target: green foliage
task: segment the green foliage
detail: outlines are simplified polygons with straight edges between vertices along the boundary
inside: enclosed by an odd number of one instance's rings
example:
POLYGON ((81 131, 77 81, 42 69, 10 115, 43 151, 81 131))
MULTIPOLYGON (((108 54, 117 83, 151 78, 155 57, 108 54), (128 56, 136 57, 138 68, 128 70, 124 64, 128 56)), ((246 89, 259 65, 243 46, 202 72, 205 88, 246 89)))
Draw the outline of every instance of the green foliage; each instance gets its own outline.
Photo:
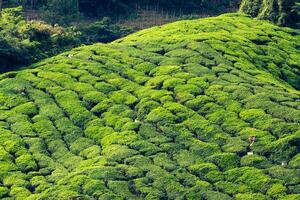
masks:
POLYGON ((31 22, 27 22, 23 16, 21 6, 16 8, 8 8, 3 10, 0 22, 1 29, 0 34, 0 58, 1 71, 5 71, 9 70, 13 67, 20 65, 27 65, 47 57, 58 54, 64 50, 69 49, 79 44, 78 36, 78 32, 69 31, 61 27, 53 27, 43 22, 35 21, 31 22))
POLYGON ((271 164, 265 157, 257 155, 246 155, 241 158, 241 166, 250 166, 258 168, 266 168, 270 166, 271 164))
POLYGON ((300 20, 299 9, 299 4, 298 0, 274 0, 276 1, 270 0, 253 0, 255 1, 247 0, 243 0, 241 4, 240 10, 245 13, 250 15, 253 17, 257 17, 260 19, 267 19, 272 21, 277 24, 282 25, 286 25, 296 27, 300 26, 299 25, 300 20))
POLYGON ((287 188, 281 184, 274 184, 267 192, 268 195, 274 198, 278 198, 286 195, 287 188))
POLYGON ((258 193, 246 193, 242 194, 237 194, 235 197, 236 199, 241 200, 249 200, 253 199, 262 200, 267 200, 267 197, 265 195, 258 193))
POLYGON ((71 8, 72 6, 77 5, 74 0, 70 1, 64 0, 51 0, 48 5, 44 8, 43 15, 43 19, 52 24, 52 26, 43 21, 27 21, 24 16, 22 7, 10 8, 3 9, 0 20, 0 66, 1 64, 0 72, 13 70, 21 66, 28 65, 41 60, 42 59, 53 56, 82 44, 90 44, 96 42, 109 42, 121 37, 131 32, 130 28, 126 28, 113 24, 108 18, 86 25, 84 24, 76 26, 62 27, 56 24, 67 24, 79 17, 79 14, 76 7, 71 8), (69 5, 69 8, 64 8, 65 4, 69 5))
POLYGON ((239 157, 236 155, 232 153, 223 153, 219 154, 215 154, 207 158, 207 160, 214 163, 222 170, 226 170, 240 166, 239 165, 239 157))
POLYGON ((65 23, 69 23, 74 20, 79 18, 78 1, 76 0, 69 0, 71 1, 65 0, 49 0, 44 3, 45 8, 44 6, 43 18, 52 24, 58 23, 61 24, 65 23))
POLYGON ((287 169, 279 167, 271 167, 270 169, 269 167, 269 172, 272 177, 280 179, 285 181, 286 183, 291 185, 298 184, 300 183, 300 178, 299 180, 298 173, 299 173, 298 169, 287 169))
POLYGON ((37 166, 31 155, 26 155, 27 154, 23 155, 19 156, 21 157, 16 158, 16 162, 17 166, 22 170, 20 171, 27 171, 36 170, 37 168, 37 166))
POLYGON ((247 186, 243 184, 237 184, 229 182, 224 181, 220 181, 220 182, 215 183, 216 187, 220 190, 228 194, 233 195, 239 193, 246 193, 252 190, 247 186))
POLYGON ((0 187, 0 197, 3 198, 7 196, 9 192, 8 188, 4 187, 0 187))
POLYGON ((218 170, 217 166, 211 163, 201 163, 203 164, 198 164, 192 165, 189 167, 189 171, 190 169, 192 173, 200 177, 204 177, 207 174, 212 171, 216 171, 218 170))
POLYGON ((148 114, 146 118, 146 122, 157 123, 162 124, 171 123, 175 123, 176 117, 169 111, 168 110, 161 107, 159 107, 153 110, 148 114))
POLYGON ((295 30, 278 27, 264 21, 253 20, 245 16, 236 14, 227 14, 218 17, 175 23, 142 31, 109 44, 98 44, 82 47, 38 63, 31 69, 0 75, 0 199, 7 199, 218 199, 299 199, 299 102, 299 93, 297 89, 298 68, 299 38, 295 30), (164 62, 180 62, 180 64, 163 65, 164 62), (257 137, 252 145, 249 136, 257 137))
MULTIPOLYGON (((89 44, 97 42, 110 42, 119 38, 132 32, 133 31, 128 28, 123 27, 115 24, 109 19, 111 18, 104 17, 103 19, 92 23, 88 25, 80 25, 76 28, 81 32, 81 36, 80 40, 84 43, 89 44)), ((57 23, 57 20, 54 20, 55 23, 57 23)), ((64 23, 66 22, 64 19, 64 23)), ((74 20, 74 17, 73 19, 70 20, 74 20)))
POLYGON ((96 196, 99 191, 104 191, 105 189, 105 183, 103 181, 97 180, 92 180, 94 179, 90 180, 86 181, 86 182, 83 187, 83 189, 84 193, 85 193, 91 196, 96 196))

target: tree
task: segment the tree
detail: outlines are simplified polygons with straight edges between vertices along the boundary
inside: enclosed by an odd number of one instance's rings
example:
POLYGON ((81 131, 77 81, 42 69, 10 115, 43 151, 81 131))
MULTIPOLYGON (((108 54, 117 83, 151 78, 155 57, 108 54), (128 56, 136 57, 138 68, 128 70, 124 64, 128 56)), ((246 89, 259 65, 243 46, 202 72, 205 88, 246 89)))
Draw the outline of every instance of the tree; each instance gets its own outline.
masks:
POLYGON ((253 0, 243 0, 241 4, 240 11, 241 11, 252 16, 252 17, 256 17, 260 19, 266 19, 271 21, 277 24, 285 26, 290 26, 295 27, 299 26, 300 19, 299 10, 300 1, 298 0, 253 0))
POLYGON ((0 15, 1 17, 2 9, 3 0, 0 0, 0 15))

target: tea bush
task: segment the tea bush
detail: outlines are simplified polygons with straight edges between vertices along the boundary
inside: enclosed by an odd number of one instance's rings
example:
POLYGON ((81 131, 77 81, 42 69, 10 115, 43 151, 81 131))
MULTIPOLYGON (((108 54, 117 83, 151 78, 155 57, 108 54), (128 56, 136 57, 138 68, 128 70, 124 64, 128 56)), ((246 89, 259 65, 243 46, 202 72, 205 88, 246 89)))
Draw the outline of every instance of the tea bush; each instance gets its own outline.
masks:
POLYGON ((97 44, 78 48, 35 64, 33 68, 12 73, 1 74, 0 80, 0 198, 7 199, 243 199, 298 199, 299 187, 299 108, 299 63, 298 54, 299 32, 293 29, 281 28, 264 21, 253 20, 246 16, 237 14, 228 14, 217 17, 178 22, 142 31, 108 44, 97 44), (250 147, 249 136, 255 135, 256 139, 250 147))

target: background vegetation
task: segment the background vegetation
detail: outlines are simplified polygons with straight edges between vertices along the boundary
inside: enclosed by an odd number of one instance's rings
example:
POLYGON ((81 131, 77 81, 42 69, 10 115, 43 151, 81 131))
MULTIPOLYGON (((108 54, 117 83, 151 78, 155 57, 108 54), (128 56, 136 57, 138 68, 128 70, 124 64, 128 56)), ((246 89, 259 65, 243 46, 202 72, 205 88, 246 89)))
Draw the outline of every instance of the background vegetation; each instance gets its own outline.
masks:
POLYGON ((91 44, 97 42, 109 42, 128 34, 131 30, 111 23, 108 18, 104 18, 100 21, 97 21, 89 24, 65 27, 57 25, 53 26, 42 21, 27 21, 25 18, 22 7, 18 7, 16 8, 8 8, 3 10, 0 20, 0 72, 16 69, 21 66, 26 66, 40 60, 57 54, 83 44, 91 44))
POLYGON ((47 11, 52 13, 56 16, 67 16, 71 17, 80 13, 92 17, 114 16, 121 15, 127 15, 131 13, 138 8, 144 7, 148 7, 157 8, 168 10, 184 10, 189 12, 194 11, 209 10, 218 11, 223 10, 229 7, 236 7, 236 3, 240 1, 236 0, 171 0, 106 0, 10 0, 4 1, 8 5, 22 5, 24 8, 33 10, 43 9, 43 11, 47 11))
POLYGON ((300 26, 300 1, 298 0, 243 0, 241 4, 240 10, 254 17, 256 17, 260 19, 266 19, 271 21, 279 25, 287 26, 291 26, 295 28, 299 28, 300 26))

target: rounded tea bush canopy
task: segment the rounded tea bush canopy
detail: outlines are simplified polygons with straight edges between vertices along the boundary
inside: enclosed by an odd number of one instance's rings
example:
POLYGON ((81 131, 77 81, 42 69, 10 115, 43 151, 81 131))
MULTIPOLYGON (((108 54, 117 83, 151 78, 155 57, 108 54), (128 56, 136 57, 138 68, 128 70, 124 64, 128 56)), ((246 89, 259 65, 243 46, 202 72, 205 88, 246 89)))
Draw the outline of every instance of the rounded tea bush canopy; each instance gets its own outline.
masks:
POLYGON ((229 199, 246 200, 295 200, 300 198, 300 66, 300 32, 289 28, 281 28, 268 22, 256 20, 243 15, 227 14, 217 17, 178 22, 141 31, 109 44, 99 44, 81 47, 35 64, 33 68, 4 74, 0 78, 0 198, 6 200, 91 199, 152 199, 225 200, 229 199), (256 137, 250 148, 249 137, 256 137))

